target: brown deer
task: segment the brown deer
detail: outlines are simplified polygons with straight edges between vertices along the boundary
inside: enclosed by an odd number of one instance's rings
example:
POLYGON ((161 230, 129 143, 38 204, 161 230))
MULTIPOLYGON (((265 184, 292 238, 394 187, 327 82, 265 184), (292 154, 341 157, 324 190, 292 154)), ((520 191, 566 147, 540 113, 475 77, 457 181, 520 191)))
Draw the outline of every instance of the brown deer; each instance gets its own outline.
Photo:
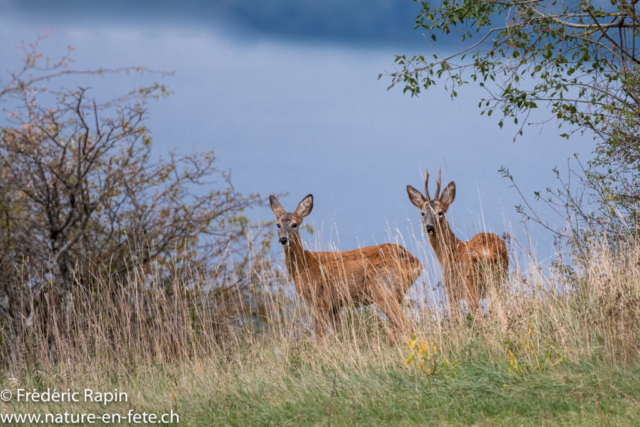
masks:
POLYGON ((509 258, 506 246, 500 237, 492 233, 478 233, 470 241, 466 242, 457 238, 449 225, 446 215, 447 210, 454 200, 456 193, 456 187, 454 182, 450 182, 440 196, 441 180, 441 169, 437 180, 435 197, 431 200, 428 188, 429 174, 425 169, 425 197, 411 185, 407 185, 407 190, 410 201, 421 210, 423 228, 427 235, 430 243, 443 269, 443 283, 450 305, 451 317, 459 313, 461 299, 465 299, 474 313, 478 312, 480 305, 480 299, 486 296, 487 284, 485 279, 490 278, 498 274, 500 285, 505 281, 509 258))
MULTIPOLYGON (((294 212, 286 212, 275 196, 270 196, 270 205, 277 218, 277 229, 279 240, 284 249, 286 268, 295 285, 298 296, 313 307, 316 336, 323 337, 330 320, 337 331, 340 320, 340 308, 347 306, 365 306, 374 303, 386 316, 395 332, 411 331, 411 326, 402 311, 400 304, 405 294, 422 272, 422 264, 403 247, 397 244, 383 244, 342 252, 313 252, 304 250, 299 233, 303 219, 311 213, 313 206, 313 197, 310 193, 299 204, 294 212)), ((394 335, 389 334, 389 340, 395 341, 394 335)))

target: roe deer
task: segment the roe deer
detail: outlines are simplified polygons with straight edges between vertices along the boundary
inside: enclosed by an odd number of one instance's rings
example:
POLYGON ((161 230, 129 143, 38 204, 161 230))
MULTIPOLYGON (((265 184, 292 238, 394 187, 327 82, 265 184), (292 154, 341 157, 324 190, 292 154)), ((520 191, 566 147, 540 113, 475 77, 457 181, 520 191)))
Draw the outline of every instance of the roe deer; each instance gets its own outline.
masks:
POLYGON ((434 200, 430 198, 428 187, 429 173, 425 170, 425 197, 411 185, 407 185, 407 191, 411 202, 422 211, 422 224, 431 245, 443 269, 443 283, 449 302, 452 317, 459 313, 460 308, 459 304, 461 299, 466 299, 473 313, 478 312, 480 307, 480 299, 487 294, 486 284, 483 279, 488 275, 499 274, 499 285, 505 281, 509 258, 506 246, 500 237, 492 233, 478 233, 470 241, 466 242, 457 238, 451 228, 446 217, 446 212, 455 198, 456 190, 454 181, 449 183, 440 196, 441 180, 441 169, 436 184, 436 192, 434 200))
MULTIPOLYGON (((422 264, 403 247, 397 244, 384 244, 341 252, 313 252, 304 250, 299 233, 300 225, 305 217, 311 213, 313 206, 313 197, 310 193, 299 204, 294 212, 286 212, 274 195, 270 196, 270 205, 277 218, 278 236, 284 250, 286 268, 295 285, 298 296, 313 307, 316 336, 321 338, 325 333, 330 319, 336 331, 339 323, 340 308, 344 306, 364 306, 374 303, 386 316, 395 332, 404 331, 411 332, 411 326, 402 311, 400 304, 405 294, 422 272, 422 264)), ((394 335, 389 334, 390 341, 395 341, 394 335)))

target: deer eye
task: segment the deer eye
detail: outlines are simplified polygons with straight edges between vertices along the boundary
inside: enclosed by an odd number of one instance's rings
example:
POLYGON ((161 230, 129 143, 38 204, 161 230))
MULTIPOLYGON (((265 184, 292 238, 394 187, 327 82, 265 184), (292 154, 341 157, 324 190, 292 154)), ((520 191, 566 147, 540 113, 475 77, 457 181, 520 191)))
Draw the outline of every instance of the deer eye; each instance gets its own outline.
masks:
POLYGON ((421 214, 424 218, 425 214, 424 211, 423 213, 422 211, 421 214))
POLYGON ((292 228, 296 228, 297 226, 297 224, 292 224, 291 226, 292 228))
POLYGON ((441 210, 438 214, 439 216, 443 216, 443 212, 441 210))
POLYGON ((277 226, 277 228, 281 228, 281 224, 278 223, 277 226))

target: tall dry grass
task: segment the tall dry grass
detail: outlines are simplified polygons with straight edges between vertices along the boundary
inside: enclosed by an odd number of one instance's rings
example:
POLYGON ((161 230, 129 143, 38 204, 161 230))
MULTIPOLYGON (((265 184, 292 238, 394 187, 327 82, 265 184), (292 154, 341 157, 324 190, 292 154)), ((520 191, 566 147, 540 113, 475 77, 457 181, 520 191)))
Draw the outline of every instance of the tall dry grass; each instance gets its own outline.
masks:
MULTIPOLYGON (((3 353, 4 371, 10 375, 37 365, 42 370, 54 369, 62 363, 68 366, 89 364, 107 369, 133 369, 144 365, 231 359, 257 349, 285 354, 301 345, 318 345, 328 360, 336 361, 385 358, 384 354, 403 352, 406 341, 397 346, 389 345, 384 334, 386 321, 375 308, 342 309, 342 326, 321 343, 313 341, 312 314, 309 307, 297 300, 292 288, 268 281, 272 278, 283 278, 283 272, 261 272, 257 266, 255 272, 256 284, 262 290, 248 298, 232 287, 216 290, 193 286, 199 278, 188 279, 188 285, 177 279, 169 289, 157 286, 152 277, 137 274, 123 286, 115 287, 96 278, 97 285, 90 291, 79 285, 73 289, 73 310, 69 313, 58 311, 54 304, 49 307, 52 323, 45 332, 37 321, 21 335, 13 351, 3 353), (56 356, 51 358, 51 341, 56 342, 56 356)), ((409 247, 427 269, 405 299, 405 312, 414 323, 417 337, 433 344, 450 360, 478 357, 503 360, 510 351, 531 366, 540 366, 544 358, 588 358, 607 364, 635 364, 639 359, 638 337, 640 332, 640 248, 613 257, 605 241, 594 242, 588 259, 568 265, 566 259, 545 265, 536 263, 513 242, 510 246, 512 263, 506 285, 494 287, 484 305, 484 316, 456 321, 449 317, 437 274, 432 273, 439 268, 422 236, 408 241, 395 229, 395 241, 409 247)), ((269 260, 268 269, 275 264, 269 260)))
MULTIPOLYGON (((20 337, 13 353, 4 352, 0 388, 126 390, 131 402, 113 408, 166 412, 175 408, 183 417, 181 423, 194 425, 217 424, 323 424, 332 419, 339 424, 350 424, 356 416, 364 425, 398 421, 393 415, 400 412, 408 420, 424 420, 419 411, 429 409, 433 423, 476 423, 479 416, 500 416, 518 406, 517 418, 507 418, 506 424, 529 420, 532 414, 547 419, 547 411, 569 410, 565 423, 579 423, 576 393, 586 381, 596 416, 601 389, 623 397, 609 401, 609 412, 624 424, 640 420, 640 414, 632 413, 638 368, 640 321, 640 248, 618 256, 612 255, 605 240, 594 242, 588 259, 570 264, 559 255, 552 263, 538 263, 527 248, 513 239, 510 243, 511 268, 506 285, 491 288, 483 316, 450 318, 431 249, 421 235, 404 239, 398 230, 392 230, 389 238, 407 246, 427 269, 405 298, 405 312, 414 324, 416 339, 406 336, 392 345, 386 337, 387 320, 373 307, 343 309, 341 327, 320 341, 315 339, 311 309, 296 298, 292 287, 281 281, 284 271, 272 271, 279 259, 270 259, 254 266, 253 278, 259 291, 248 297, 232 287, 213 290, 182 271, 169 289, 160 287, 154 278, 139 273, 120 287, 99 280, 91 292, 79 285, 73 289, 73 310, 68 314, 51 305, 50 319, 55 319, 46 332, 36 320, 20 337), (481 400, 473 391, 490 393, 481 400), (535 403, 528 396, 539 393, 535 403), (52 341, 56 348, 54 358, 51 353, 52 341), (459 408, 451 404, 464 399, 459 408)), ((53 411, 105 411, 100 405, 61 405, 49 408, 53 411)), ((42 404, 5 406, 0 411, 43 412, 42 404)), ((307 243, 312 249, 324 249, 321 237, 307 243)))

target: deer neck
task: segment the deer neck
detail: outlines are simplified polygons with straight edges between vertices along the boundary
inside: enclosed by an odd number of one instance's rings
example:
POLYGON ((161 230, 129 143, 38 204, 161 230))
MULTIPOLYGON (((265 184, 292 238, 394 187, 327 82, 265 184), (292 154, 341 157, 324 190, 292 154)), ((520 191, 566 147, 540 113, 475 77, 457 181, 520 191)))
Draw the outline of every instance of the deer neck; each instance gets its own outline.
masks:
POLYGON ((455 260, 455 256, 459 249, 459 247, 462 241, 455 236, 455 234, 447 222, 447 223, 443 225, 441 232, 428 235, 430 243, 439 261, 443 267, 450 265, 455 260))
POLYGON ((288 247, 284 247, 285 255, 285 263, 290 276, 296 280, 297 276, 308 268, 308 256, 307 251, 304 250, 301 240, 299 236, 295 236, 290 242, 288 247))

